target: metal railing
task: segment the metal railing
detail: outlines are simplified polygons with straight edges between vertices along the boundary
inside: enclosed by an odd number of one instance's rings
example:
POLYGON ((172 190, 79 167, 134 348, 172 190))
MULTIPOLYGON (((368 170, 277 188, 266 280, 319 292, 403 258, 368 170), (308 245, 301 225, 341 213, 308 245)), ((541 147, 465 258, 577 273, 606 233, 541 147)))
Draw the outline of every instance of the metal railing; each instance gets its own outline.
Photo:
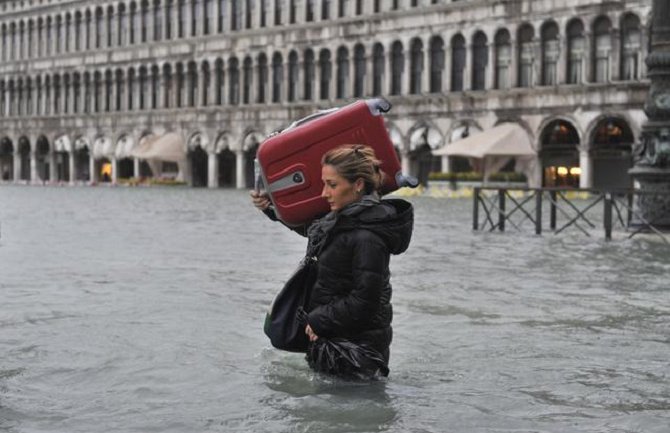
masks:
POLYGON ((526 221, 532 222, 536 235, 543 233, 545 204, 549 206, 548 212, 549 228, 553 233, 558 234, 570 228, 574 227, 585 235, 591 237, 588 229, 595 230, 601 223, 606 240, 611 240, 613 227, 621 227, 629 234, 628 239, 642 232, 654 233, 668 245, 670 241, 654 221, 649 221, 635 205, 635 198, 646 195, 660 195, 670 196, 670 192, 651 192, 632 189, 607 191, 592 189, 558 188, 516 188, 476 187, 473 193, 473 230, 505 231, 508 225, 522 232, 521 225, 526 221), (602 203, 602 222, 593 217, 594 209, 602 203))

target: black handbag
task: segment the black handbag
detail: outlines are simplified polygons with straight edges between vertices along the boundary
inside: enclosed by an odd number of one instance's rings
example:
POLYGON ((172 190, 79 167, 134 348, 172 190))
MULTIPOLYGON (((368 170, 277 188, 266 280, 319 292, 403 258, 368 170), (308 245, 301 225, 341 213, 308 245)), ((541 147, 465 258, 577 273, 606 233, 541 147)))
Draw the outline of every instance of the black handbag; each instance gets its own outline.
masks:
POLYGON ((313 260, 305 258, 300 264, 297 269, 274 299, 264 320, 264 333, 268 336, 273 347, 286 351, 297 352, 307 352, 309 340, 305 333, 306 319, 305 309, 309 301, 309 295, 315 280, 315 268, 313 260))

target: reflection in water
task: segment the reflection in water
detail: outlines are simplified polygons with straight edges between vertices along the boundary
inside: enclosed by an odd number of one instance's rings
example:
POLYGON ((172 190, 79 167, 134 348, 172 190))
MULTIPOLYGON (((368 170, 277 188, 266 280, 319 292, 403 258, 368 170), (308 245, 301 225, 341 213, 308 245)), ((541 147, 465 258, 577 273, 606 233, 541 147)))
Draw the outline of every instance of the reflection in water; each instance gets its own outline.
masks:
POLYGON ((280 394, 273 394, 271 398, 262 398, 260 402, 261 406, 270 405, 284 418, 294 420, 301 427, 296 431, 343 432, 387 431, 397 417, 397 412, 386 390, 386 379, 370 382, 351 382, 313 372, 308 369, 300 356, 289 356, 271 362, 265 372, 265 382, 268 388, 280 394))

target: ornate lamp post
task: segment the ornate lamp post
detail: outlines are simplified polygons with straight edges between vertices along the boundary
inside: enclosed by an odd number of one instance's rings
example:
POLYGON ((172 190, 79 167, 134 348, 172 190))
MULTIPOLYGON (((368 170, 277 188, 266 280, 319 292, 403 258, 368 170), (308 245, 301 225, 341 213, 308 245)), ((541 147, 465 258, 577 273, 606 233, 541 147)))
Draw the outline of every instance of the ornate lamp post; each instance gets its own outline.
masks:
POLYGON ((635 145, 635 165, 629 172, 643 192, 658 192, 659 194, 640 195, 637 205, 642 216, 646 221, 657 227, 670 228, 670 2, 666 0, 653 0, 652 11, 651 45, 650 52, 646 60, 651 84, 644 110, 648 118, 642 129, 641 142, 635 145))

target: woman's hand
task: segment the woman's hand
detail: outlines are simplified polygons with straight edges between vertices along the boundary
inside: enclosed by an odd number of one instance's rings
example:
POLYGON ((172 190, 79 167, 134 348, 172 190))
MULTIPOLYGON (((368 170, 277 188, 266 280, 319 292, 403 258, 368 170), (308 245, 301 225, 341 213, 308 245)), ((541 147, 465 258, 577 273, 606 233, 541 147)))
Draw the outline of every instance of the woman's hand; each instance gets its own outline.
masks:
POLYGON ((311 342, 312 342, 316 341, 319 337, 315 334, 310 325, 308 324, 305 329, 305 332, 311 342))
POLYGON ((271 202, 267 193, 261 193, 257 191, 253 190, 250 193, 250 195, 254 206, 260 210, 263 211, 267 209, 270 206, 271 202))

